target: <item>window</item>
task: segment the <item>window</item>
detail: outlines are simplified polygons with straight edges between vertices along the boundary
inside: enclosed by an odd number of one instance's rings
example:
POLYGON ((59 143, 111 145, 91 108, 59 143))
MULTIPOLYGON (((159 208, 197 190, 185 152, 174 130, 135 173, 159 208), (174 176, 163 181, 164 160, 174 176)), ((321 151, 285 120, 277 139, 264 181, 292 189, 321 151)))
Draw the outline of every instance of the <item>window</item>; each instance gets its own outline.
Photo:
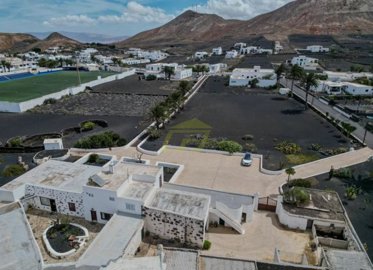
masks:
POLYGON ((76 208, 75 203, 70 203, 69 201, 68 205, 69 209, 71 212, 75 212, 76 210, 76 208))
POLYGON ((109 220, 112 216, 112 214, 104 213, 105 212, 100 212, 101 219, 104 220, 109 220))
POLYGON ((115 201, 115 198, 113 197, 109 197, 110 202, 111 201, 115 201))
POLYGON ((41 205, 48 206, 50 206, 50 199, 49 198, 41 197, 40 198, 41 205))
POLYGON ((126 210, 133 211, 135 211, 135 205, 126 203, 126 210))

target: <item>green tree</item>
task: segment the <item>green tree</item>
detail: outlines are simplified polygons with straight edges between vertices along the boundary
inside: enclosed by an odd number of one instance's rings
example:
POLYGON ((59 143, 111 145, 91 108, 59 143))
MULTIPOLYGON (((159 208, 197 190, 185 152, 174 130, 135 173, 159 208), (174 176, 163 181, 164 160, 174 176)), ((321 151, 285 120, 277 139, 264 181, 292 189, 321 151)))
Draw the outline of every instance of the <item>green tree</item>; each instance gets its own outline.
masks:
POLYGON ((243 148, 242 147, 239 143, 238 143, 234 141, 225 140, 218 142, 218 150, 223 151, 230 152, 228 153, 232 154, 236 152, 241 152, 243 148))
POLYGON ((164 75, 165 73, 165 79, 166 77, 169 81, 171 78, 171 76, 175 74, 175 72, 174 67, 168 66, 164 66, 163 69, 164 75))
POLYGON ((290 167, 286 169, 285 172, 288 176, 287 182, 289 183, 290 179, 292 175, 296 175, 294 174, 296 173, 294 168, 292 167, 290 167))
POLYGON ((158 129, 163 122, 165 118, 166 110, 166 108, 162 105, 159 104, 153 108, 152 108, 150 112, 152 120, 153 120, 156 122, 156 126, 158 129))
POLYGON ((286 72, 286 68, 284 64, 282 63, 281 65, 277 67, 275 71, 276 75, 277 83, 279 83, 280 78, 282 74, 286 72))
POLYGON ((178 88, 184 95, 191 89, 191 87, 188 81, 180 81, 178 88))
POLYGON ((306 92, 305 103, 305 110, 309 109, 308 108, 308 97, 311 87, 317 87, 318 85, 318 81, 314 73, 307 73, 309 74, 304 73, 301 79, 301 83, 302 87, 304 87, 306 92))
POLYGON ((304 71, 299 65, 293 65, 291 69, 290 68, 289 76, 292 80, 291 89, 291 96, 293 96, 293 92, 294 82, 295 80, 299 80, 303 75, 304 71))

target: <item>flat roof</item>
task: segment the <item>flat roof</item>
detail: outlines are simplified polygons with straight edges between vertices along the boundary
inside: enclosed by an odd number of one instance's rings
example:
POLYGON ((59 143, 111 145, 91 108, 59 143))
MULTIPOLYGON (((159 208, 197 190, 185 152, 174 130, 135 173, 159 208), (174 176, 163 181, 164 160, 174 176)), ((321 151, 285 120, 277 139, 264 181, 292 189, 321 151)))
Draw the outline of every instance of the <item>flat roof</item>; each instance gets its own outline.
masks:
POLYGON ((155 166, 139 163, 125 162, 121 161, 114 165, 113 169, 114 169, 113 173, 108 173, 108 171, 101 171, 95 174, 105 182, 101 187, 102 188, 116 191, 124 182, 126 182, 131 175, 148 175, 156 177, 159 172, 162 168, 155 166))
MULTIPOLYGON (((111 263, 106 267, 103 269, 108 270, 162 270, 166 269, 166 263, 161 263, 161 257, 159 256, 150 256, 148 257, 139 257, 127 258, 123 258, 117 261, 111 263)), ((175 269, 173 268, 167 268, 168 269, 175 269)))
POLYGON ((373 267, 369 260, 367 256, 364 252, 349 250, 347 250, 325 249, 325 254, 330 264, 330 269, 335 270, 369 270, 373 269, 373 267))
POLYGON ((138 216, 128 215, 120 213, 116 213, 111 218, 77 262, 77 267, 86 266, 90 266, 103 267, 108 265, 111 261, 115 261, 123 256, 125 251, 130 244, 136 232, 142 228, 143 224, 143 220, 138 216))
POLYGON ((189 193, 189 192, 171 190, 167 189, 158 189, 154 194, 150 201, 146 206, 149 208, 151 208, 172 213, 178 215, 186 216, 197 219, 204 220, 208 214, 210 202, 210 197, 205 195, 189 193))
POLYGON ((121 194, 119 194, 119 197, 124 197, 128 198, 137 199, 144 201, 150 193, 154 186, 153 184, 140 182, 132 182, 127 186, 121 194))
POLYGON ((0 207, 0 261, 1 261, 0 268, 2 270, 8 270, 10 269, 14 270, 35 269, 42 269, 42 259, 39 248, 37 245, 25 214, 19 203, 19 202, 0 207))
POLYGON ((167 267, 167 269, 178 270, 193 270, 198 269, 198 264, 199 256, 198 251, 194 250, 184 249, 169 248, 165 248, 164 250, 165 254, 165 260, 167 267))
POLYGON ((345 221, 345 216, 343 207, 336 192, 320 190, 310 189, 306 189, 310 194, 311 198, 310 203, 306 206, 297 206, 285 203, 283 203, 283 208, 289 213, 302 216, 306 216, 314 218, 333 220, 345 221))
POLYGON ((238 270, 257 270, 255 262, 237 259, 231 258, 225 258, 209 256, 203 256, 203 254, 200 258, 200 269, 209 270, 229 270, 233 269, 238 270))
POLYGON ((0 188, 11 191, 25 184, 36 184, 48 186, 70 191, 78 192, 82 192, 82 187, 87 183, 89 178, 102 169, 100 167, 68 162, 53 160, 48 160, 48 161, 34 168, 10 182, 0 188))

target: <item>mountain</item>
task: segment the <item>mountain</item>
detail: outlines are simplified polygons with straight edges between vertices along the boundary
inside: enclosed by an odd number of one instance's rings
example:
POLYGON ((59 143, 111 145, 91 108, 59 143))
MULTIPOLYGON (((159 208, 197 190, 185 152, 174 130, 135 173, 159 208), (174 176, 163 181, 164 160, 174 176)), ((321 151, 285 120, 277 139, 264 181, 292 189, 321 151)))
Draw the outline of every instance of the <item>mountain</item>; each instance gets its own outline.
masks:
POLYGON ((29 34, 17 33, 0 33, 0 51, 17 50, 28 46, 34 43, 39 41, 39 39, 34 36, 29 34))
MULTIPOLYGON (((69 38, 73 39, 82 43, 98 43, 107 44, 122 41, 128 38, 128 36, 115 36, 103 34, 88 33, 82 32, 72 32, 60 31, 59 33, 69 38)), ((30 34, 40 39, 44 39, 52 33, 53 32, 31 32, 30 34)))
POLYGON ((237 41, 244 41, 254 37, 263 36, 272 40, 277 39, 284 40, 290 35, 298 34, 317 35, 373 34, 373 6, 370 0, 296 0, 274 11, 260 15, 250 20, 245 21, 233 20, 226 20, 216 15, 196 13, 192 11, 187 11, 168 23, 158 28, 140 33, 135 36, 117 44, 118 48, 134 46, 147 47, 162 47, 169 46, 173 47, 184 46, 201 47, 203 44, 210 45, 226 44, 228 39, 230 43, 237 41))
POLYGON ((83 46, 80 42, 77 41, 60 34, 61 33, 53 32, 48 37, 43 40, 40 40, 36 42, 25 48, 25 50, 30 50, 34 48, 39 48, 43 51, 49 48, 50 47, 60 46, 66 48, 77 48, 83 46))

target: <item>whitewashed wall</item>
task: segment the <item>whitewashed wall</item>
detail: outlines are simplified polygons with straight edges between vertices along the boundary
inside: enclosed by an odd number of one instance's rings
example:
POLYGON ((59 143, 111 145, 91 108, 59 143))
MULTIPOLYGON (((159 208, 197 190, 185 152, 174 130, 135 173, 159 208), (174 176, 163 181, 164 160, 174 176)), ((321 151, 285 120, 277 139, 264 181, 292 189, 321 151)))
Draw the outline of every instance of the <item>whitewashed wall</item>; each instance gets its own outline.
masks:
POLYGON ((289 228, 294 229, 306 230, 307 226, 307 219, 302 217, 289 214, 288 212, 283 209, 282 202, 282 196, 279 196, 278 202, 276 208, 276 213, 281 224, 285 225, 289 228))
POLYGON ((82 194, 80 193, 64 191, 40 186, 26 184, 25 191, 26 196, 35 196, 33 199, 33 203, 29 202, 33 207, 38 209, 47 211, 51 211, 50 206, 46 206, 41 204, 40 197, 52 199, 56 200, 56 204, 57 212, 63 214, 73 216, 84 217, 84 207, 82 194), (74 203, 76 211, 70 211, 69 208, 68 203, 74 203))
POLYGON ((0 112, 13 112, 17 113, 26 111, 35 107, 39 105, 42 105, 44 101, 51 98, 55 99, 59 99, 66 95, 74 95, 82 92, 88 87, 92 87, 109 82, 116 80, 122 79, 135 74, 135 69, 130 70, 120 74, 116 75, 109 76, 105 78, 85 83, 80 86, 67 88, 58 92, 47 95, 37 98, 23 102, 17 103, 10 102, 4 101, 0 101, 0 112))

